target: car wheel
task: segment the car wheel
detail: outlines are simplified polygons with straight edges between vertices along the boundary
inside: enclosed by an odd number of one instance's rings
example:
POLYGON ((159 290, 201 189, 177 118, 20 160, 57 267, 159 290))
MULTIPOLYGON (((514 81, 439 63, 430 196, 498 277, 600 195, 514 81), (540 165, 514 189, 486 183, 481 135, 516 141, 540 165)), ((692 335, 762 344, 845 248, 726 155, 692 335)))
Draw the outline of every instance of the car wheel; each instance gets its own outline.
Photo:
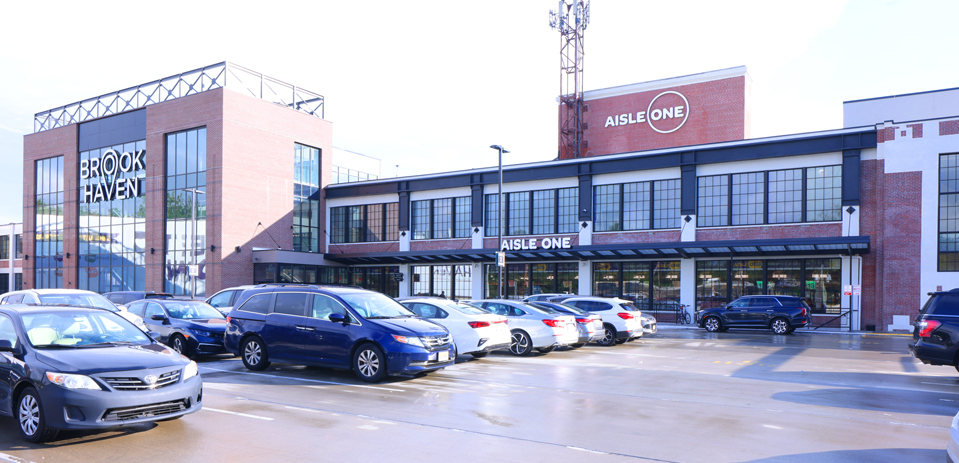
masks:
POLYGON ((537 351, 543 354, 546 354, 552 352, 554 349, 555 351, 555 346, 550 346, 552 347, 544 348, 538 348, 537 351))
POLYGON ((587 344, 585 343, 578 343, 571 345, 571 347, 576 348, 580 348, 585 346, 587 344))
POLYGON ((597 341, 598 344, 602 346, 611 346, 615 344, 616 336, 616 331, 614 327, 610 325, 605 325, 604 337, 597 341))
POLYGON ((181 355, 188 356, 186 341, 182 336, 178 334, 174 334, 170 339, 169 344, 172 349, 181 355))
POLYGON ((259 371, 263 370, 269 366, 268 354, 265 346, 260 338, 255 336, 246 339, 243 344, 241 350, 242 361, 249 370, 259 371))
POLYGON ((517 356, 527 356, 532 350, 532 343, 530 337, 525 332, 517 330, 512 332, 512 337, 509 349, 510 353, 517 356))
POLYGON ((383 379, 387 375, 386 358, 380 348, 372 344, 365 344, 356 350, 353 356, 352 366, 355 374, 360 379, 366 382, 377 382, 383 379))
POLYGON ((703 323, 703 327, 709 332, 716 332, 720 331, 722 327, 720 320, 716 317, 707 317, 703 323))
POLYGON ((482 358, 487 356, 489 352, 474 352, 469 355, 471 355, 475 358, 482 358))
POLYGON ((55 438, 59 430, 47 426, 45 420, 39 394, 33 387, 27 387, 20 395, 17 408, 17 417, 19 424, 20 434, 24 440, 34 443, 44 442, 55 438))
POLYGON ((786 319, 782 318, 776 318, 771 322, 770 327, 773 332, 778 335, 784 335, 789 334, 790 330, 790 324, 786 319))

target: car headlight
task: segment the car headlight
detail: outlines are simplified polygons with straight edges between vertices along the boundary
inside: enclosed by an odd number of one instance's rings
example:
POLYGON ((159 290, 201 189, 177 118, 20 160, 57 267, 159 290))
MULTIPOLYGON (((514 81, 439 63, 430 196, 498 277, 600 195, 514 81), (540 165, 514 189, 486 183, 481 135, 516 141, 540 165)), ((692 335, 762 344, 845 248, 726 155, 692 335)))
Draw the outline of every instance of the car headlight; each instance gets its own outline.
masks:
POLYGON ((196 330, 190 330, 197 336, 205 337, 209 337, 213 338, 216 337, 216 334, 208 331, 196 330))
POLYGON ((419 337, 407 336, 392 335, 395 340, 401 343, 426 348, 419 337))
POLYGON ((46 376, 49 381, 62 387, 69 389, 82 389, 103 390, 92 378, 83 375, 67 374, 55 372, 47 372, 46 376))
POLYGON ((183 378, 184 381, 194 376, 198 375, 198 366, 195 361, 191 361, 184 369, 183 378))

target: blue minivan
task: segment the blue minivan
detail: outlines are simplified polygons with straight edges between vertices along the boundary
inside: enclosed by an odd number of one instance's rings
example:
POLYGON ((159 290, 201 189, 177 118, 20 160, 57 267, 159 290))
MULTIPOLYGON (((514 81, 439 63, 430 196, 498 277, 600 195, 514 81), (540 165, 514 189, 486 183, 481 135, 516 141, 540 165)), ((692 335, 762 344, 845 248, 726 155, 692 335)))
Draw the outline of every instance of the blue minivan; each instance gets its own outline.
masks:
POLYGON ((249 370, 264 370, 273 361, 352 369, 358 378, 367 382, 378 382, 388 375, 413 375, 438 370, 454 363, 456 350, 448 331, 442 326, 421 318, 391 298, 380 293, 354 288, 301 285, 261 285, 245 291, 238 300, 245 301, 229 312, 224 341, 227 350, 240 356, 249 370))

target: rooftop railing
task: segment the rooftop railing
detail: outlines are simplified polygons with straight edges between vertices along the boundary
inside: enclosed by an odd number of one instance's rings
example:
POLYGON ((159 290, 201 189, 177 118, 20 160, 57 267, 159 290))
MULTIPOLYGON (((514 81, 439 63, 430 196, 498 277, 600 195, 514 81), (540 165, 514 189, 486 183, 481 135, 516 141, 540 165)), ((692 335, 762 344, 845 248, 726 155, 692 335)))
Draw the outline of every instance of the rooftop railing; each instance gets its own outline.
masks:
POLYGON ((296 110, 323 119, 325 112, 323 96, 228 62, 223 62, 175 75, 162 79, 84 100, 35 114, 34 133, 124 112, 175 99, 219 88, 226 88, 296 110))

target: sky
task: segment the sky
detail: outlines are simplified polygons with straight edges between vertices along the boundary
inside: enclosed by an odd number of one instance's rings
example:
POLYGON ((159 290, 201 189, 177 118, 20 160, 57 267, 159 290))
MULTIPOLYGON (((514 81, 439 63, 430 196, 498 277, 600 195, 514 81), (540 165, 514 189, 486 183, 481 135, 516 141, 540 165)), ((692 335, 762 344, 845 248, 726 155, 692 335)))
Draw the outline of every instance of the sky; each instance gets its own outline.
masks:
MULTIPOLYGON (((20 2, 4 5, 6 21, 0 32, 0 196, 0 223, 22 222, 23 136, 32 133, 35 113, 226 60, 325 96, 325 118, 333 122, 333 146, 382 159, 384 178, 492 166, 498 161, 492 143, 509 149, 504 164, 554 160, 557 148, 557 96, 560 90, 560 35, 549 27, 549 9, 557 9, 557 0, 419 1, 205 2, 20 2)), ((795 2, 749 1, 682 1, 592 0, 584 42, 584 81, 586 91, 745 65, 751 80, 752 138, 842 128, 842 101, 938 89, 959 87, 959 72, 953 22, 959 15, 959 1, 838 0, 795 2)))

